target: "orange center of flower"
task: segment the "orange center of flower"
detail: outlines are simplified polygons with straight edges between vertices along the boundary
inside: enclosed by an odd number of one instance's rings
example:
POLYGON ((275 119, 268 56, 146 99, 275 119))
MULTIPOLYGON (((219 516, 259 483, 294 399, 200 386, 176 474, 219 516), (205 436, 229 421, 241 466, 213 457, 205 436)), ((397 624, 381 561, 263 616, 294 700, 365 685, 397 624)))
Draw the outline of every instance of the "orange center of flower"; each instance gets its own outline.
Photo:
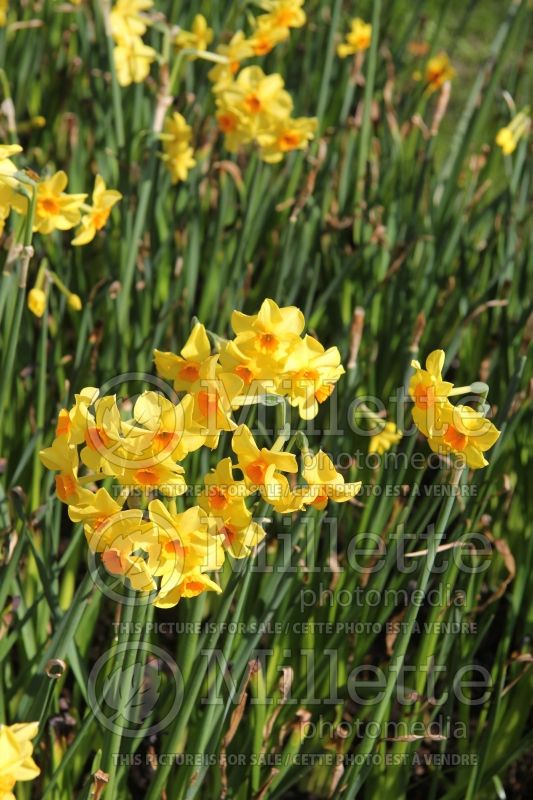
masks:
POLYGON ((236 74, 238 71, 240 67, 240 61, 236 60, 230 61, 229 68, 232 74, 236 74))
POLYGON ((419 383, 414 390, 414 398, 416 407, 423 410, 431 408, 435 403, 435 391, 432 385, 429 386, 419 383))
POLYGON ((285 132, 280 136, 278 141, 279 149, 285 152, 297 148, 300 143, 300 136, 298 132, 289 130, 285 132))
POLYGON ((101 230, 105 225, 109 217, 110 213, 110 209, 102 209, 104 210, 94 211, 92 215, 92 221, 94 226, 97 230, 101 230))
POLYGON ((208 494, 211 507, 216 510, 221 510, 227 507, 228 503, 227 498, 224 493, 220 488, 214 486, 210 486, 208 492, 208 494))
POLYGON ((51 197, 45 197, 38 200, 38 209, 41 214, 45 216, 53 216, 59 214, 60 210, 60 204, 55 198, 51 197))
POLYGON ((311 504, 313 506, 320 510, 322 510, 326 505, 328 501, 328 497, 326 493, 321 492, 316 495, 311 504))
POLYGON ((89 428, 85 433, 85 441, 88 447, 93 450, 101 451, 105 449, 110 445, 112 441, 103 428, 99 427, 92 428, 89 428))
POLYGON ((174 440, 175 436, 174 432, 162 431, 155 434, 153 442, 154 448, 158 453, 164 450, 171 446, 174 440))
POLYGON ((256 485, 260 485, 264 484, 265 475, 268 468, 268 464, 264 460, 260 458, 246 466, 245 472, 250 481, 256 485))
POLYGON ((168 553, 177 555, 180 559, 184 558, 186 553, 186 549, 178 538, 167 542, 166 542, 164 546, 164 550, 168 553))
POLYGON ((73 477, 68 475, 57 475, 55 479, 56 489, 57 495, 64 503, 76 492, 76 483, 73 477))
POLYGON ((157 485, 160 481, 159 471, 155 468, 142 468, 144 469, 139 469, 134 472, 134 477, 137 482, 142 485, 157 485))
POLYGON ((251 93, 244 99, 244 104, 248 111, 255 114, 260 112, 262 108, 262 103, 260 99, 256 93, 251 93))
POLYGON ((236 375, 242 379, 245 385, 249 385, 253 379, 253 374, 251 370, 243 365, 238 365, 234 371, 236 375))
POLYGON ((204 417, 211 417, 216 415, 218 408, 218 400, 217 393, 204 390, 199 392, 197 396, 199 406, 201 413, 204 417))
POLYGON ((233 115, 227 114, 219 114, 217 118, 219 126, 223 133, 230 133, 235 130, 237 124, 237 120, 233 115))
POLYGON ((265 352, 270 353, 275 352, 278 347, 279 342, 277 337, 271 333, 262 333, 257 337, 260 349, 265 352))
POLYGON ((444 436, 444 441, 454 449, 459 451, 463 451, 468 443, 468 437, 464 434, 459 431, 453 426, 450 424, 444 436))
POLYGON ((201 593, 205 588, 204 584, 198 581, 189 581, 185 583, 185 591, 197 594, 201 593))
POLYGON ((120 551, 116 549, 111 548, 106 550, 102 553, 102 561, 107 571, 112 574, 124 574, 125 570, 125 566, 120 551))
POLYGON ((181 378, 189 382, 193 382, 197 380, 199 376, 199 364, 188 364, 180 369, 179 373, 178 373, 181 378))
MULTIPOLYGON (((256 39, 254 43, 253 48, 255 55, 259 56, 268 54, 272 49, 273 46, 271 40, 265 36, 261 38, 256 39)), ((253 110, 259 111, 261 109, 259 108, 253 110)))

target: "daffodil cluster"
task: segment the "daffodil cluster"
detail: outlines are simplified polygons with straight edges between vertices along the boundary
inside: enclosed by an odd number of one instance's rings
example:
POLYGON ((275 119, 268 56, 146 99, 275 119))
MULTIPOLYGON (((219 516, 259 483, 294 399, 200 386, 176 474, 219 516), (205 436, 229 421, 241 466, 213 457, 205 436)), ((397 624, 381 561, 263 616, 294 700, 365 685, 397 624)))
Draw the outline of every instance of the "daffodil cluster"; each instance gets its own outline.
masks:
POLYGON ((500 434, 494 425, 479 411, 469 406, 460 404, 454 405, 450 402, 449 397, 468 392, 472 387, 454 388, 453 384, 442 379, 442 370, 445 358, 444 350, 435 350, 427 356, 425 370, 417 360, 411 361, 415 372, 410 380, 409 393, 414 403, 413 420, 423 435, 427 437, 429 445, 433 451, 442 455, 452 454, 463 459, 467 466, 475 469, 487 466, 488 462, 483 454, 494 445, 500 434))
POLYGON ((260 502, 284 515, 312 507, 323 510, 329 501, 346 502, 359 491, 361 483, 346 483, 326 452, 311 453, 305 442, 301 448, 301 475, 305 483, 297 487, 298 461, 295 454, 283 449, 287 439, 282 434, 271 447, 260 446, 249 427, 234 420, 234 411, 271 395, 286 397, 306 418, 316 415, 319 403, 326 400, 343 371, 337 348, 326 349, 311 336, 301 337, 305 319, 296 307, 279 308, 273 300, 266 300, 257 314, 250 316, 235 311, 232 322, 236 337, 213 348, 203 324, 197 323, 179 355, 155 351, 157 374, 172 381, 174 391, 167 396, 150 390, 140 395, 130 409, 115 396, 105 396, 89 386, 76 395, 74 405, 59 412, 54 442, 40 453, 44 466, 56 472, 56 494, 68 507, 69 519, 83 524, 88 545, 108 573, 151 597, 156 606, 167 607, 206 591, 221 592, 220 585, 209 574, 221 569, 227 553, 236 558, 246 558, 265 536, 262 515, 254 519, 254 510, 260 502), (189 454, 203 447, 216 448, 224 432, 230 434, 233 457, 222 458, 196 488, 188 484, 184 464, 189 454), (193 494, 193 504, 184 509, 184 496, 193 494))
POLYGON ((113 52, 115 69, 118 82, 121 86, 128 86, 132 83, 140 83, 149 75, 151 64, 158 58, 155 50, 143 42, 143 37, 151 23, 150 19, 146 14, 153 6, 152 0, 117 0, 111 11, 109 20, 110 32, 115 44, 113 52))
POLYGON ((85 202, 87 194, 71 194, 66 192, 68 181, 67 175, 61 170, 50 177, 41 179, 32 171, 19 170, 10 157, 21 154, 22 148, 18 145, 0 145, 0 234, 11 211, 25 216, 29 213, 31 195, 35 190, 36 198, 33 231, 46 235, 58 230, 67 231, 79 226, 72 242, 76 246, 89 243, 106 224, 112 208, 123 196, 117 191, 107 189, 102 177, 97 174, 91 204, 85 202))

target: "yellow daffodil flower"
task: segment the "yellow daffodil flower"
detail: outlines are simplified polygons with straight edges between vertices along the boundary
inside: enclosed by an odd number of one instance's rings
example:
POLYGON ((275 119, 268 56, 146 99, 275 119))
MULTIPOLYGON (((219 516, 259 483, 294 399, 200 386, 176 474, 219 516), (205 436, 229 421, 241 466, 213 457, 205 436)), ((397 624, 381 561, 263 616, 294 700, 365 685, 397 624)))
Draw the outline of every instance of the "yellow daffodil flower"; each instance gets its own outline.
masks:
POLYGON ((468 467, 475 469, 485 467, 488 463, 484 456, 485 451, 491 448, 499 437, 500 433, 493 424, 479 412, 472 408, 462 405, 454 406, 447 401, 439 410, 438 418, 435 424, 429 432, 428 442, 432 450, 442 455, 452 453, 464 458, 468 467))
POLYGON ((263 0, 259 4, 267 13, 258 17, 258 24, 268 24, 280 28, 298 28, 303 26, 306 22, 306 15, 303 9, 304 0, 263 0))
POLYGON ((369 448, 368 452, 382 454, 388 450, 402 439, 402 433, 398 431, 395 423, 391 421, 387 421, 379 432, 371 437, 369 448))
POLYGON ((46 294, 42 289, 36 288, 32 288, 28 294, 27 303, 28 308, 36 317, 41 318, 45 312, 46 306, 46 294))
POLYGON ((351 22, 351 26, 350 31, 346 34, 345 41, 341 43, 337 46, 337 55, 341 58, 345 58, 349 56, 365 50, 370 47, 372 34, 372 25, 359 18, 354 18, 351 22))
POLYGON ((301 341, 299 337, 304 327, 305 322, 302 312, 294 306, 280 307, 272 299, 266 299, 262 304, 258 313, 254 315, 247 315, 238 311, 234 311, 231 318, 231 324, 236 336, 234 342, 237 348, 247 357, 254 358, 262 364, 265 378, 267 373, 274 377, 289 354, 301 341))
POLYGON ((274 24, 267 14, 257 20, 257 24, 248 41, 251 46, 254 55, 259 57, 264 56, 271 52, 275 46, 288 39, 290 34, 288 27, 274 24))
POLYGON ((72 244, 76 246, 87 244, 93 240, 97 232, 103 229, 106 224, 112 209, 122 198, 121 193, 115 190, 107 189, 103 179, 100 175, 96 175, 95 184, 92 197, 92 206, 81 216, 81 227, 77 232, 76 237, 72 240, 72 244))
POLYGON ((288 117, 292 111, 293 105, 291 97, 284 89, 284 82, 280 74, 266 75, 259 66, 250 66, 240 71, 234 81, 223 88, 216 98, 219 111, 217 118, 220 124, 220 113, 228 113, 233 116, 233 120, 238 120, 243 133, 243 141, 247 141, 262 131, 269 128, 276 119, 288 117))
MULTIPOLYGON (((197 14, 194 18, 191 31, 181 30, 177 35, 174 41, 175 45, 178 49, 191 49, 202 52, 206 51, 214 36, 213 30, 208 26, 207 21, 202 14, 197 14)), ((192 60, 195 57, 191 56, 192 60)))
POLYGON ((40 770, 32 757, 33 747, 31 740, 37 736, 38 730, 38 722, 27 722, 10 725, 0 724, 0 800, 15 800, 15 795, 12 791, 18 781, 29 781, 34 779, 40 774, 40 770))
POLYGON ((220 569, 224 561, 224 553, 220 539, 212 534, 208 515, 198 506, 194 506, 181 513, 170 512, 161 501, 156 500, 149 503, 149 516, 153 525, 150 536, 145 541, 143 548, 148 554, 148 567, 152 575, 161 579, 159 591, 154 605, 165 608, 172 607, 183 597, 196 596, 206 590, 221 592, 220 587, 203 573, 220 569))
POLYGON ((343 476, 337 471, 328 455, 320 449, 315 456, 310 450, 302 451, 303 464, 302 475, 307 484, 301 492, 305 503, 323 511, 330 499, 336 502, 346 502, 359 493, 362 485, 361 481, 350 483, 345 483, 343 476))
POLYGON ((223 87, 225 83, 231 82, 233 78, 240 68, 241 62, 253 56, 254 51, 244 32, 240 29, 232 37, 228 44, 217 45, 216 52, 220 55, 224 56, 228 59, 228 63, 222 64, 217 64, 209 71, 208 76, 210 80, 214 83, 213 90, 215 93, 220 91, 223 87))
POLYGON ((153 6, 152 0, 117 0, 110 12, 110 23, 112 36, 116 42, 137 39, 145 34, 150 21, 147 16, 143 16, 142 12, 149 11, 153 6))
POLYGON ((174 390, 178 392, 183 391, 190 391, 192 386, 198 381, 202 365, 211 357, 211 346, 204 325, 198 322, 193 328, 190 335, 179 356, 173 353, 154 350, 154 357, 157 374, 166 380, 172 381, 174 390))
POLYGON ((298 407, 300 415, 303 419, 312 419, 317 415, 319 407, 331 394, 337 381, 345 371, 340 362, 340 354, 338 348, 332 347, 327 350, 314 338, 307 335, 288 357, 285 366, 285 375, 282 385, 291 405, 298 407))
POLYGON ((232 440, 232 448, 238 459, 238 465, 243 473, 246 484, 254 490, 259 490, 266 501, 275 507, 279 503, 284 503, 291 494, 287 478, 281 473, 297 473, 298 469, 295 454, 276 451, 258 447, 250 430, 246 425, 240 425, 234 432, 232 440))
POLYGON ((504 155, 510 155, 516 148, 520 139, 524 138, 528 135, 531 125, 531 119, 528 115, 526 110, 521 110, 512 120, 509 124, 498 131, 495 141, 497 145, 501 148, 504 155))
POLYGON ((86 194, 68 194, 64 192, 68 182, 67 176, 62 170, 51 177, 40 182, 37 186, 37 195, 34 226, 33 230, 42 234, 48 234, 55 230, 70 230, 80 222, 82 205, 87 196, 86 194))
POLYGON ((260 158, 267 163, 278 163, 289 151, 306 149, 310 141, 314 138, 318 125, 318 120, 314 118, 289 118, 278 121, 269 131, 258 134, 257 141, 260 148, 260 158))
POLYGON ((65 503, 76 502, 78 495, 77 493, 79 488, 77 474, 79 462, 78 454, 76 446, 69 443, 66 436, 57 436, 51 446, 40 451, 40 459, 44 466, 51 470, 61 472, 55 479, 56 487, 56 492, 60 500, 65 503))
POLYGON ((441 88, 445 82, 450 81, 454 78, 456 73, 450 62, 446 53, 442 52, 428 60, 426 67, 425 74, 425 79, 428 91, 433 92, 441 88))
POLYGON ((192 134, 192 130, 181 114, 175 112, 165 120, 163 132, 160 137, 163 143, 163 152, 161 158, 170 172, 172 183, 186 180, 188 173, 196 164, 193 154, 193 149, 190 145, 192 134))
MULTIPOLYGON (((174 403, 163 396, 155 392, 148 391, 143 393, 136 401, 133 412, 134 419, 146 433, 145 440, 146 451, 151 451, 159 458, 167 456, 174 461, 181 461, 190 453, 200 448, 205 442, 205 437, 201 431, 201 426, 193 420, 194 401, 192 395, 187 395, 178 403, 174 403)), ((134 432, 141 436, 140 431, 137 427, 134 432)), ((128 425, 128 436, 133 428, 128 425)))
POLYGON ((413 417, 414 422, 424 435, 428 436, 429 429, 434 425, 437 407, 445 403, 453 388, 453 384, 442 380, 442 369, 444 365, 445 355, 444 350, 435 350, 429 354, 426 360, 426 369, 422 369, 419 362, 415 359, 410 364, 415 370, 415 374, 411 377, 409 385, 409 393, 414 402, 413 417))
POLYGON ((114 49, 114 62, 118 82, 121 86, 126 87, 133 83, 142 83, 150 73, 151 64, 157 59, 157 53, 153 48, 147 45, 138 37, 134 37, 129 39, 123 39, 114 49))

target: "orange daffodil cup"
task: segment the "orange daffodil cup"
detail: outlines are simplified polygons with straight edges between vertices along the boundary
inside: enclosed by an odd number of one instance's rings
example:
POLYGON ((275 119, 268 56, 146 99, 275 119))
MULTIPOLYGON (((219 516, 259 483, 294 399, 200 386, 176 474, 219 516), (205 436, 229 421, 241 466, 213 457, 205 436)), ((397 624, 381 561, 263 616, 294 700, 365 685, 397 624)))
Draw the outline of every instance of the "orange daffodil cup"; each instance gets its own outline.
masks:
POLYGON ((361 483, 346 483, 326 452, 311 453, 306 442, 301 451, 301 483, 296 482, 300 466, 295 454, 287 450, 285 432, 269 447, 258 441, 247 425, 237 421, 235 412, 257 402, 293 406, 304 420, 314 418, 344 372, 337 347, 325 349, 317 339, 304 334, 305 318, 297 307, 281 307, 267 298, 257 313, 250 316, 237 311, 232 315, 233 338, 210 337, 202 324, 197 322, 179 354, 158 351, 153 354, 158 375, 171 383, 166 396, 156 391, 143 391, 132 407, 89 386, 76 395, 72 406, 59 411, 55 440, 39 454, 44 465, 56 473, 56 494, 67 506, 71 522, 83 524, 88 546, 97 563, 112 577, 157 605, 165 608, 207 591, 222 591, 216 576, 227 555, 239 559, 249 556, 266 535, 263 515, 268 507, 282 514, 292 514, 310 507, 322 512, 329 502, 347 502, 359 492, 361 483), (217 448, 228 437, 234 457, 222 457, 197 488, 188 484, 186 462, 190 454, 204 447, 217 448))
POLYGON ((453 455, 463 459, 467 466, 474 469, 485 467, 488 463, 484 453, 494 445, 500 434, 494 425, 478 410, 466 405, 454 405, 449 401, 450 396, 472 392, 474 387, 469 386, 454 388, 453 384, 442 379, 442 373, 445 357, 444 351, 436 350, 429 354, 426 360, 425 370, 416 359, 412 361, 412 366, 415 371, 410 380, 409 393, 414 404, 413 413, 413 420, 421 432, 427 439, 432 450, 441 455, 453 455))

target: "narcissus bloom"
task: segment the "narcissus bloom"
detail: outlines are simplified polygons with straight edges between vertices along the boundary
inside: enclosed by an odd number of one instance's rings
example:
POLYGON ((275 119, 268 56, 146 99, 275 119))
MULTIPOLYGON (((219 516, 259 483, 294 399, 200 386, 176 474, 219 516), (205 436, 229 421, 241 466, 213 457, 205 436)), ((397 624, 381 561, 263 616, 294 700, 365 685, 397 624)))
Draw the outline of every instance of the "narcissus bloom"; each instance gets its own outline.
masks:
POLYGON ((95 185, 92 197, 92 205, 87 208, 81 218, 81 226, 72 242, 75 246, 87 244, 93 240, 97 232, 103 229, 106 224, 112 209, 122 198, 121 193, 115 190, 107 189, 105 182, 101 176, 97 175, 95 181, 95 185))
POLYGON ((267 13, 259 16, 257 21, 259 25, 269 25, 273 27, 286 28, 298 28, 303 26, 306 21, 306 15, 303 9, 304 0, 263 0, 259 4, 267 13))
POLYGON ((266 55, 272 51, 276 45, 288 39, 289 35, 289 31, 288 27, 274 24, 270 18, 266 16, 258 18, 258 23, 250 37, 249 42, 253 50, 253 54, 260 57, 266 55))
POLYGON ((115 41, 125 41, 138 38, 144 35, 150 22, 149 18, 141 12, 149 11, 153 5, 152 0, 117 0, 110 12, 110 18, 111 32, 115 41))
POLYGON ((254 52, 251 44, 242 30, 238 30, 232 37, 228 44, 222 44, 217 46, 216 51, 219 55, 225 56, 228 60, 228 64, 217 64, 209 71, 208 76, 210 80, 214 82, 213 92, 220 92, 225 83, 231 82, 233 78, 240 68, 241 62, 253 56, 254 52))
POLYGON ((43 316, 46 306, 46 294, 42 289, 36 288, 32 288, 28 294, 27 305, 29 309, 36 317, 40 318, 43 316))
POLYGON ((151 64, 157 59, 157 53, 153 48, 147 45, 138 37, 134 37, 127 39, 121 39, 119 43, 114 49, 114 63, 118 82, 121 86, 126 87, 133 83, 140 83, 149 75, 151 64))
POLYGON ((38 735, 38 722, 29 722, 25 723, 17 723, 10 726, 0 723, 0 800, 15 800, 15 796, 12 791, 18 781, 27 781, 35 779, 40 773, 40 769, 32 758, 33 748, 31 741, 38 735))
POLYGON ((163 132, 159 135, 163 143, 163 152, 161 158, 169 170, 173 183, 186 180, 189 170, 195 166, 196 162, 193 156, 193 150, 190 144, 192 136, 192 130, 180 113, 175 112, 165 120, 163 132))
POLYGON ((363 21, 361 18, 356 18, 351 21, 351 26, 350 31, 346 34, 345 41, 341 43, 337 46, 337 53, 340 58, 344 58, 370 48, 372 33, 372 25, 363 21))
POLYGON ((181 513, 170 510, 160 501, 155 500, 149 504, 149 516, 153 525, 149 536, 144 539, 143 547, 149 555, 147 563, 151 574, 160 579, 159 591, 154 605, 165 608, 175 606, 182 597, 193 597, 205 591, 221 592, 221 588, 204 573, 220 569, 224 561, 224 553, 220 539, 212 533, 208 515, 198 506, 194 506, 181 513))
POLYGON ((287 479, 283 473, 297 473, 298 469, 296 458, 293 454, 258 447, 250 430, 246 425, 240 425, 234 432, 232 440, 232 447, 238 458, 238 465, 243 473, 247 485, 254 490, 259 490, 266 501, 275 507, 279 503, 283 504, 291 493, 287 479))
POLYGON ((499 437, 500 433, 492 423, 484 417, 481 413, 470 407, 462 405, 454 406, 447 401, 439 410, 438 421, 430 431, 428 438, 428 442, 432 450, 442 455, 450 453, 464 457, 467 465, 474 469, 485 467, 488 463, 484 456, 485 451, 491 448, 499 437))
POLYGON ((258 314, 248 315, 238 311, 234 311, 231 318, 231 324, 236 336, 234 342, 237 348, 247 357, 255 358, 273 378, 290 352, 301 341, 299 337, 304 327, 305 321, 302 312, 294 306, 279 307, 276 302, 267 298, 262 304, 258 314))
POLYGON ((424 435, 428 437, 428 432, 435 422, 437 408, 445 403, 453 388, 453 384, 442 380, 442 369, 444 365, 445 355, 444 350, 435 350, 429 354, 426 360, 426 369, 422 369, 419 362, 415 359, 410 364, 415 370, 415 374, 411 377, 409 385, 409 393, 414 402, 413 417, 414 422, 424 435))
POLYGON ((37 195, 35 217, 33 230, 43 234, 48 234, 55 230, 69 230, 80 222, 81 214, 81 207, 87 196, 86 194, 69 194, 65 193, 68 181, 67 175, 62 170, 51 177, 40 182, 37 186, 37 195))
POLYGON ((175 45, 178 49, 193 49, 200 52, 206 51, 214 36, 213 30, 208 26, 207 21, 202 14, 197 14, 194 19, 191 31, 181 30, 177 35, 174 41, 175 45))
POLYGON ((337 381, 345 371, 340 362, 340 354, 338 348, 332 347, 327 350, 314 338, 307 335, 288 357, 285 366, 285 375, 282 385, 291 405, 298 407, 302 419, 312 419, 317 415, 319 407, 331 394, 337 381))
POLYGON ((445 82, 452 80, 455 76, 456 72, 452 66, 446 53, 442 52, 428 60, 426 67, 425 74, 425 79, 429 91, 433 92, 441 88, 445 82))
POLYGON ((388 450, 402 439, 402 433, 398 431, 395 423, 391 421, 387 421, 379 432, 371 437, 369 448, 368 452, 382 454, 388 450))
POLYGON ((217 95, 218 119, 220 125, 225 133, 240 133, 244 143, 271 126, 277 118, 286 118, 292 111, 293 105, 291 97, 284 89, 284 82, 280 74, 266 75, 259 66, 250 66, 240 71, 235 80, 224 86, 217 95))
POLYGON ((303 464, 302 475, 308 485, 301 492, 306 503, 322 511, 327 505, 329 499, 338 502, 346 502, 359 493, 362 485, 361 481, 350 483, 345 483, 343 476, 336 470, 329 456, 321 450, 314 455, 310 450, 302 451, 303 464))
POLYGON ((504 155, 510 155, 516 148, 520 139, 528 135, 531 125, 531 120, 525 109, 516 115, 509 124, 498 131, 495 141, 497 145, 501 148, 504 155))
POLYGON ((157 374, 165 379, 173 382, 174 391, 190 391, 192 385, 196 383, 200 376, 201 367, 211 355, 211 346, 204 325, 198 322, 193 328, 190 335, 179 356, 173 353, 154 350, 154 357, 157 374))
POLYGON ((310 141, 314 138, 318 125, 318 118, 288 118, 277 121, 271 130, 258 134, 257 139, 260 149, 260 158, 267 163, 278 163, 289 151, 306 149, 310 141))

